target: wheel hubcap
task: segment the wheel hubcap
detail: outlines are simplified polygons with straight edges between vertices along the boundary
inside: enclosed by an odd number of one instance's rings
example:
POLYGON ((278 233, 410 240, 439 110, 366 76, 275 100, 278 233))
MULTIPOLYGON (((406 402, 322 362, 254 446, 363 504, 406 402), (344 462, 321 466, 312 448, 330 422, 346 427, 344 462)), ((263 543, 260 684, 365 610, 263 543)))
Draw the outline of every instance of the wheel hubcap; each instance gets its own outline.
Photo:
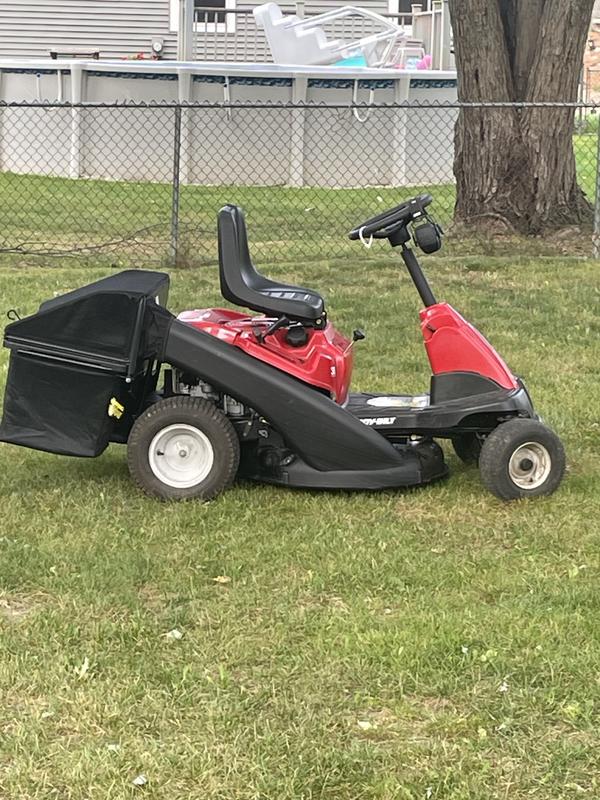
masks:
POLYGON ((541 444, 534 442, 527 442, 516 449, 511 456, 509 464, 509 475, 512 481, 521 489, 532 490, 542 485, 547 479, 551 470, 551 458, 547 449, 541 444))
POLYGON ((165 428, 157 433, 150 444, 148 457, 150 467, 155 477, 163 483, 174 488, 189 488, 202 482, 210 474, 214 461, 214 451, 209 439, 202 431, 190 425, 184 424, 175 424, 165 428))

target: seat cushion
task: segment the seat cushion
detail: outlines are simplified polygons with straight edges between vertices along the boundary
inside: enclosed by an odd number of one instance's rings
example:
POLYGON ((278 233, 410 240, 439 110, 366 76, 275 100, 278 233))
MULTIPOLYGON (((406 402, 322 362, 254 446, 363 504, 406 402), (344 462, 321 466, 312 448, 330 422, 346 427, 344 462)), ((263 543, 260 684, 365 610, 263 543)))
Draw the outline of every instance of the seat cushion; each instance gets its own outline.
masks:
MULTIPOLYGON (((308 291, 299 287, 278 286, 275 288, 260 290, 260 294, 266 297, 269 301, 276 300, 290 301, 299 304, 299 309, 303 306, 307 307, 313 310, 318 317, 322 316, 324 309, 324 302, 322 297, 316 293, 308 291)), ((307 308, 304 308, 304 314, 308 313, 307 308)))
POLYGON ((284 316, 293 321, 314 322, 324 315, 324 301, 320 294, 312 290, 270 280, 258 272, 250 258, 244 217, 241 208, 229 204, 220 210, 218 220, 219 260, 221 290, 224 298, 235 304, 273 316, 280 317, 284 316))

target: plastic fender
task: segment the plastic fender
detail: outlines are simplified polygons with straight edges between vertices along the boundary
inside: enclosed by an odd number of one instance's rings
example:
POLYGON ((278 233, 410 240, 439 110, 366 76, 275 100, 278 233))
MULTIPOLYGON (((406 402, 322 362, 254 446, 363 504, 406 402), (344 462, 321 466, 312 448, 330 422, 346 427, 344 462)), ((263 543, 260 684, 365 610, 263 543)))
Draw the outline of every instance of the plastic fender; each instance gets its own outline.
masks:
POLYGON ((440 303, 420 311, 422 334, 433 374, 452 372, 471 372, 487 377, 506 389, 518 389, 518 382, 504 361, 484 336, 447 303, 440 303))

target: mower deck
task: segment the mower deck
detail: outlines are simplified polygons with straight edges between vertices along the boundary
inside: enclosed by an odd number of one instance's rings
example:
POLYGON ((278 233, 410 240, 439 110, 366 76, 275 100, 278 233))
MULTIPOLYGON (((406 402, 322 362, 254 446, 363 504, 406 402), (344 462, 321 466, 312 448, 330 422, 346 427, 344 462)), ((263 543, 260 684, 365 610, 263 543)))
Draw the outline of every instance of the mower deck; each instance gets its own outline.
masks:
POLYGON ((243 448, 239 471, 239 476, 249 480, 299 488, 353 490, 376 490, 426 485, 447 476, 448 471, 441 448, 431 440, 413 444, 395 445, 399 460, 397 465, 383 469, 361 469, 357 463, 357 469, 319 470, 311 467, 299 457, 284 449, 260 446, 243 448))

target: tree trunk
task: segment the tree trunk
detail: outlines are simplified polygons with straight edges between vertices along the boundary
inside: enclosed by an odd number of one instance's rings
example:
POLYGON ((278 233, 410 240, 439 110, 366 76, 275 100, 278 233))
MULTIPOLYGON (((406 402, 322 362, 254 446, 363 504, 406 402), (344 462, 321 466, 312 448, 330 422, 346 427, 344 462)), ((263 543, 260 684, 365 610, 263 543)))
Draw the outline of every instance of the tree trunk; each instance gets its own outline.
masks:
MULTIPOLYGON (((528 209, 520 200, 518 191, 521 175, 518 165, 524 163, 526 156, 522 143, 518 112, 513 108, 467 108, 461 110, 455 131, 455 160, 454 169, 457 185, 456 220, 474 223, 491 218, 502 218, 519 229, 528 209)), ((491 101, 508 102, 513 99, 513 81, 509 54, 498 1, 457 0, 452 15, 452 20, 459 81, 459 100, 471 102, 491 101)))
MULTIPOLYGON (((490 219, 502 219, 508 226, 524 233, 538 233, 547 229, 591 220, 591 208, 577 184, 573 146, 574 110, 559 108, 461 108, 455 131, 455 173, 457 184, 456 220, 473 224, 490 219)), ((595 0, 450 0, 459 84, 459 100, 465 102, 559 101, 572 102, 576 100, 585 42, 595 0)))

